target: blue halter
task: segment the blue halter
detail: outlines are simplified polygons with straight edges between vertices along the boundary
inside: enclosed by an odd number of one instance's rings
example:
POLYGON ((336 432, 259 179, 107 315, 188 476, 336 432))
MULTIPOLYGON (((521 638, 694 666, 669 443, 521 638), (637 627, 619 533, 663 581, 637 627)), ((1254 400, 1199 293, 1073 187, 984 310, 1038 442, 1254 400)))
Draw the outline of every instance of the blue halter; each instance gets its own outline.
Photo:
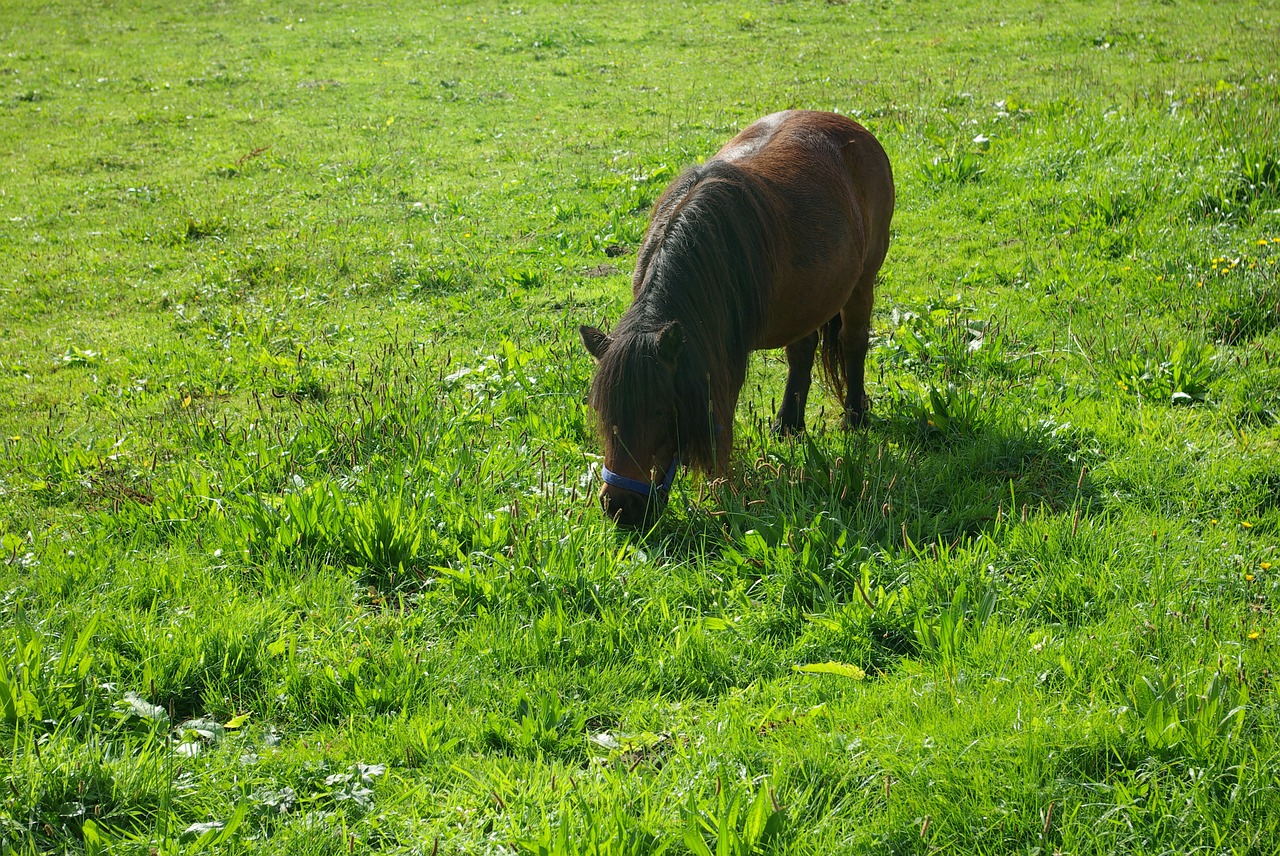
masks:
POLYGON ((659 497, 664 498, 670 493, 679 464, 679 457, 677 454, 672 460, 661 483, 654 484, 633 479, 623 476, 612 471, 602 464, 602 477, 605 484, 631 491, 644 496, 649 496, 656 492, 659 497))

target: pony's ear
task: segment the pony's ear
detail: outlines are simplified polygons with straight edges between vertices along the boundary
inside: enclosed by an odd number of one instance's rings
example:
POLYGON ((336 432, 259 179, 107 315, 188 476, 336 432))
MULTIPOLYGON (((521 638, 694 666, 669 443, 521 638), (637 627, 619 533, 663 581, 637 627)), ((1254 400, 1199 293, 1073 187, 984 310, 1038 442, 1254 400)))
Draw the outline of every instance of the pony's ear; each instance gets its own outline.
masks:
POLYGON ((660 360, 668 366, 674 368, 685 340, 685 334, 679 322, 673 321, 664 326, 658 333, 657 349, 660 360))
POLYGON ((597 328, 585 325, 581 325, 579 329, 585 348, 597 361, 602 359, 611 342, 608 336, 597 328))

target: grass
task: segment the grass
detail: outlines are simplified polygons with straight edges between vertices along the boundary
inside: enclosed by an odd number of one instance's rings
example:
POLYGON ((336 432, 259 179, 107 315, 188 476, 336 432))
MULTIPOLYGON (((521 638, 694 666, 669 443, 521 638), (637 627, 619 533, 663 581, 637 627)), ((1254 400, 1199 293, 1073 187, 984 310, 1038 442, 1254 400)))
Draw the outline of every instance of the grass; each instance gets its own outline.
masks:
POLYGON ((436 7, 134 3, 128 7, 60 1, 4 8, 0 69, 0 699, 0 851, 16 853, 336 852, 585 854, 1274 852, 1280 824, 1274 597, 1280 565, 1280 196, 1274 4, 1126 4, 970 9, 939 3, 463 4, 436 7), (803 438, 777 441, 765 429, 784 374, 778 353, 756 357, 738 418, 734 475, 722 483, 682 474, 663 523, 643 537, 614 532, 594 506, 598 446, 584 399, 591 369, 575 327, 618 317, 649 206, 668 181, 759 115, 790 106, 845 111, 877 133, 894 163, 900 202, 873 325, 871 429, 842 435, 831 400, 803 438))

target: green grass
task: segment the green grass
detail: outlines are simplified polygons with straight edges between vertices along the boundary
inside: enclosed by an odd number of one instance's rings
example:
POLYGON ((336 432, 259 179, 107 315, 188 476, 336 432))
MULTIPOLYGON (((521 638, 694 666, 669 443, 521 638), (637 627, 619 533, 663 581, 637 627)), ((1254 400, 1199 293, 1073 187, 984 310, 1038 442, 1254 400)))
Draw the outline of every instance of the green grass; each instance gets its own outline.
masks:
POLYGON ((1280 91, 1273 72, 1280 13, 1275 4, 1130 3, 972 8, 950 3, 748 2, 500 5, 0 2, 0 852, 345 853, 1275 853, 1280 821, 1275 593, 1280 577, 1280 91), (900 207, 878 297, 868 373, 872 427, 846 436, 831 397, 815 395, 809 435, 777 441, 765 429, 784 374, 779 353, 755 358, 739 415, 733 475, 720 483, 683 473, 661 525, 642 537, 614 531, 596 507, 598 448, 585 398, 591 367, 575 328, 619 316, 648 208, 669 180, 761 114, 790 106, 842 111, 873 129, 893 160, 900 207))

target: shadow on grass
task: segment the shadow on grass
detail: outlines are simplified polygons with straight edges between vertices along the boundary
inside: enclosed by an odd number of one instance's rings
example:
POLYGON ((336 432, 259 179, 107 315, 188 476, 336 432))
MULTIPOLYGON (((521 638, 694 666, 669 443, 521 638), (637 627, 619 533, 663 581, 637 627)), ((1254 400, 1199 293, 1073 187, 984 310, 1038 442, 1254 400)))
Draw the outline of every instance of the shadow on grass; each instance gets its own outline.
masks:
POLYGON ((1088 473, 1100 456, 1088 434, 1051 422, 1020 424, 992 421, 944 433, 905 416, 878 420, 868 430, 849 433, 819 431, 799 438, 775 439, 762 424, 742 430, 732 478, 714 483, 686 475, 662 520, 638 541, 647 552, 675 565, 706 569, 671 595, 699 614, 736 614, 734 603, 751 603, 741 618, 795 662, 853 662, 872 674, 888 672, 898 659, 919 654, 919 617, 946 608, 966 572, 956 568, 941 572, 948 584, 909 592, 902 560, 944 560, 956 548, 999 533, 1008 523, 1048 513, 1083 523, 1102 505, 1088 473))
POLYGON ((731 480, 706 485, 686 483, 686 515, 669 515, 648 537, 701 552, 714 551, 717 543, 734 543, 752 529, 773 543, 823 517, 847 531, 847 542, 872 550, 903 548, 907 544, 955 544, 995 530, 1004 521, 1042 512, 1088 515, 1098 496, 1088 472, 1099 455, 1086 435, 1068 426, 1034 424, 1023 427, 980 425, 966 431, 941 432, 908 417, 891 417, 861 432, 809 434, 795 439, 776 439, 760 428, 746 433, 731 480))

